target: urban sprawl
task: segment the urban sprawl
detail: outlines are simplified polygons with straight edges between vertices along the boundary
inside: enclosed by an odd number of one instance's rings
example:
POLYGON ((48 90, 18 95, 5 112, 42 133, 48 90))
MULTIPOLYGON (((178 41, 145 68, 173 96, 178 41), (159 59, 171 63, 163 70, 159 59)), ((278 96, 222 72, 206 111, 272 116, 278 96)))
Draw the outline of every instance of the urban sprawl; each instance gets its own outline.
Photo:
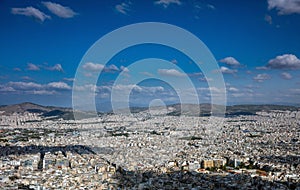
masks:
POLYGON ((127 115, 121 114, 103 114, 96 118, 77 120, 68 120, 44 118, 35 113, 27 113, 8 115, 1 113, 0 122, 0 189, 140 189, 272 189, 300 189, 300 112, 275 110, 268 112, 258 112, 254 115, 243 115, 231 117, 212 117, 170 116, 165 114, 170 110, 153 109, 127 115))

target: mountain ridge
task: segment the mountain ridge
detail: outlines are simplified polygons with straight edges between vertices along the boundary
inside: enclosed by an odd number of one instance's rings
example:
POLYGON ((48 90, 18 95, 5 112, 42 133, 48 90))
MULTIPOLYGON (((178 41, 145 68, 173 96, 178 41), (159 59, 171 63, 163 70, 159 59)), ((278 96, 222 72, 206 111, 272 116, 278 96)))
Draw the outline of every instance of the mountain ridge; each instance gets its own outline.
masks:
MULTIPOLYGON (((40 114, 42 117, 58 119, 61 118, 69 120, 70 119, 74 119, 73 110, 72 108, 64 107, 49 106, 45 106, 29 102, 22 102, 24 103, 9 105, 4 105, 0 106, 0 115, 10 115, 14 113, 23 113, 27 112, 40 114)), ((165 107, 171 110, 167 115, 177 116, 181 115, 196 116, 210 116, 212 113, 212 107, 215 112, 225 113, 224 112, 225 107, 220 105, 215 105, 207 103, 199 104, 200 105, 192 104, 180 104, 176 104, 168 105, 165 107)), ((255 115, 256 112, 263 111, 280 110, 285 111, 299 111, 300 108, 296 106, 281 105, 267 104, 259 104, 261 105, 253 104, 243 104, 241 105, 234 105, 226 106, 225 116, 250 115, 255 115)), ((130 110, 133 113, 138 113, 149 109, 146 107, 131 107, 130 110)), ((92 116, 91 112, 85 111, 76 111, 76 113, 80 113, 83 118, 92 116)), ((105 113, 113 113, 111 111, 105 113)))

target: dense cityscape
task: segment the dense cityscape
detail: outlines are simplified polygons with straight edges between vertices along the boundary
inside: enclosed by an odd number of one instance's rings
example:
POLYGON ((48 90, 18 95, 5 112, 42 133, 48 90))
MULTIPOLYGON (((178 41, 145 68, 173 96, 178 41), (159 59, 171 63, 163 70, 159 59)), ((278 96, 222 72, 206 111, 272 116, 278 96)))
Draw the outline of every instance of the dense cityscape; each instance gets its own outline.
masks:
POLYGON ((116 114, 103 114, 96 118, 91 118, 80 120, 66 120, 41 117, 39 114, 26 112, 7 116, 3 110, 0 120, 1 130, 0 129, 1 155, 0 185, 1 189, 164 189, 300 189, 300 183, 300 119, 300 112, 275 110, 266 112, 262 111, 252 115, 242 115, 224 118, 214 117, 176 116, 169 116, 170 109, 162 111, 160 107, 128 115, 116 114))

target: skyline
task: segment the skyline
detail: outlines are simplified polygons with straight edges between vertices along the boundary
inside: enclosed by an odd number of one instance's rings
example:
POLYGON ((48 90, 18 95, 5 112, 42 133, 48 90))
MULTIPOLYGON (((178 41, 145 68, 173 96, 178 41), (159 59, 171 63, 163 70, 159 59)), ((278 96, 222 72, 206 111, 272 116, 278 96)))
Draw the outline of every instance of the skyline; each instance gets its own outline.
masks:
MULTIPOLYGON (((233 1, 226 3, 221 1, 171 0, 147 1, 94 1, 90 4, 80 0, 75 2, 61 1, 3 1, 0 10, 2 34, 0 38, 1 43, 0 68, 0 104, 11 104, 23 102, 32 102, 45 105, 71 106, 72 87, 76 70, 82 58, 89 48, 100 38, 110 32, 126 25, 145 22, 157 22, 166 23, 180 27, 190 32, 199 38, 208 48, 214 56, 219 66, 219 71, 211 70, 212 73, 222 72, 224 78, 227 94, 227 104, 265 103, 270 104, 300 104, 300 98, 300 58, 300 25, 300 2, 296 0, 284 1, 274 0, 242 2, 233 1)), ((108 102, 113 81, 123 72, 129 78, 136 75, 130 68, 130 64, 141 59, 153 57, 162 59, 173 63, 177 68, 167 65, 147 71, 141 71, 140 74, 147 76, 161 76, 179 79, 186 74, 193 82, 203 103, 209 101, 209 91, 217 90, 208 87, 207 81, 214 78, 205 78, 202 72, 191 64, 189 58, 171 49, 161 46, 150 44, 146 44, 141 46, 131 47, 117 54, 105 65, 98 62, 84 62, 82 68, 88 73, 103 70, 96 87, 86 85, 86 88, 96 88, 99 103, 108 102)), ((154 80, 141 82, 132 93, 133 104, 141 105, 160 98, 167 103, 174 103, 178 101, 174 89, 161 81, 154 80)), ((128 89, 127 86, 119 86, 120 89, 128 89)))

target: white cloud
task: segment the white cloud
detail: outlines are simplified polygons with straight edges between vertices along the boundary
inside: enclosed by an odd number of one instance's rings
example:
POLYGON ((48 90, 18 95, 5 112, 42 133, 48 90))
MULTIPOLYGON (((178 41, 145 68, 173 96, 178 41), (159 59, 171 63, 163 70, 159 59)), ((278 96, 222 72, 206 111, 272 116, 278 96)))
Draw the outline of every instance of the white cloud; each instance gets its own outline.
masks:
POLYGON ((214 92, 216 93, 221 91, 219 90, 221 89, 219 89, 215 87, 206 87, 208 88, 204 87, 200 87, 202 88, 197 88, 198 91, 203 92, 211 92, 209 91, 214 92))
MULTIPOLYGON (((149 100, 152 100, 157 98, 160 99, 165 100, 165 98, 169 98, 172 95, 168 89, 164 89, 164 87, 160 86, 141 86, 134 84, 117 84, 109 87, 113 88, 112 89, 112 92, 102 91, 96 93, 97 97, 109 97, 107 93, 111 94, 112 100, 114 102, 117 104, 124 103, 128 101, 130 102, 128 103, 134 103, 135 105, 139 104, 143 105, 147 105, 149 100), (130 95, 130 98, 125 100, 124 98, 128 96, 123 96, 126 94, 130 95)), ((175 95, 177 99, 177 95, 175 94, 175 95)))
POLYGON ((140 74, 150 77, 153 77, 154 75, 148 72, 140 72, 140 74))
POLYGON ((59 4, 51 2, 42 2, 42 4, 46 7, 47 7, 48 10, 57 16, 63 18, 71 18, 78 14, 71 9, 71 8, 63 6, 59 4))
POLYGON ((120 69, 124 72, 129 72, 129 69, 127 67, 121 66, 120 69))
POLYGON ((113 87, 110 86, 100 86, 96 87, 96 88, 98 92, 101 91, 107 92, 111 92, 111 88, 113 87))
POLYGON ((33 89, 32 94, 41 95, 51 95, 56 94, 56 91, 52 90, 51 91, 45 90, 34 90, 33 89))
POLYGON ((170 4, 174 4, 181 5, 182 4, 180 0, 157 0, 159 1, 155 1, 154 4, 161 5, 165 8, 167 8, 170 4))
POLYGON ((118 4, 115 6, 115 10, 120 13, 127 15, 130 10, 130 4, 128 3, 124 3, 124 2, 120 4, 118 4))
POLYGON ((86 85, 78 86, 79 85, 74 86, 74 90, 79 91, 86 91, 95 92, 97 90, 101 90, 105 89, 101 86, 102 87, 97 87, 96 85, 92 84, 84 84, 86 85))
POLYGON ((267 22, 271 25, 272 23, 272 17, 269 15, 265 15, 264 20, 267 22))
POLYGON ((32 82, 10 82, 6 84, 8 85, 6 86, 12 87, 17 90, 41 90, 50 88, 54 89, 69 90, 72 88, 64 82, 53 82, 46 84, 45 85, 32 82))
POLYGON ((89 77, 93 77, 93 74, 91 73, 84 72, 84 76, 89 77))
POLYGON ((230 92, 239 92, 239 90, 237 88, 233 87, 229 87, 227 90, 230 92))
POLYGON ((175 69, 158 69, 158 74, 166 76, 169 76, 180 77, 187 76, 183 73, 182 73, 175 69))
POLYGON ((11 9, 11 13, 17 15, 22 15, 26 16, 31 17, 41 22, 43 22, 47 19, 51 19, 51 17, 40 11, 40 10, 30 6, 31 7, 21 8, 13 8, 11 9))
POLYGON ((247 89, 253 90, 251 89, 258 89, 259 87, 259 86, 251 84, 247 85, 244 87, 247 89))
POLYGON ((32 82, 9 82, 7 85, 7 87, 11 87, 15 89, 16 90, 26 90, 39 89, 43 88, 43 85, 32 82))
POLYGON ((278 56, 275 58, 268 61, 267 67, 273 69, 300 69, 300 59, 298 59, 295 55, 291 54, 285 54, 283 55, 278 56))
POLYGON ((132 90, 138 91, 142 91, 142 88, 139 86, 134 84, 130 85, 129 85, 117 84, 119 85, 115 85, 112 87, 115 91, 116 90, 124 92, 132 90))
POLYGON ((0 92, 12 92, 16 91, 13 87, 3 86, 5 85, 0 85, 0 92))
POLYGON ((202 13, 204 10, 208 10, 212 11, 216 10, 216 7, 214 5, 205 3, 205 2, 198 1, 194 1, 193 3, 193 7, 194 17, 196 19, 200 19, 202 17, 202 13))
POLYGON ((254 93, 254 90, 250 89, 246 89, 246 91, 245 89, 246 93, 254 93))
POLYGON ((154 87, 142 87, 143 90, 147 92, 156 93, 157 92, 161 92, 165 90, 162 86, 156 86, 154 87))
POLYGON ((262 67, 256 67, 256 70, 269 70, 269 68, 265 66, 260 66, 262 67))
POLYGON ((31 77, 27 76, 22 76, 21 78, 24 80, 33 80, 31 77))
POLYGON ((292 75, 290 73, 284 72, 282 74, 281 72, 281 77, 286 80, 288 80, 292 79, 292 75))
POLYGON ((67 84, 63 82, 53 82, 46 84, 40 84, 32 82, 9 82, 3 85, 0 85, 0 92, 3 93, 7 93, 24 94, 28 94, 47 95, 56 94, 65 91, 69 91, 73 88, 67 84))
POLYGON ((174 59, 170 61, 174 64, 178 64, 178 61, 175 59, 174 59))
POLYGON ((50 67, 44 66, 40 66, 32 63, 28 63, 27 66, 27 70, 36 71, 40 70, 41 68, 44 69, 52 71, 57 71, 62 72, 64 71, 61 65, 62 64, 56 64, 53 66, 48 66, 50 67))
POLYGON ((250 96, 252 96, 252 94, 238 93, 232 93, 231 95, 233 96, 231 97, 238 98, 250 96))
POLYGON ((198 79, 201 81, 206 82, 214 81, 213 80, 213 78, 203 77, 202 77, 198 79))
POLYGON ((42 69, 50 70, 51 71, 55 71, 64 72, 63 68, 62 68, 61 64, 56 64, 53 66, 51 66, 47 67, 49 66, 38 65, 31 63, 27 63, 27 68, 25 69, 33 71, 38 71, 42 69))
POLYGON ((277 10, 279 15, 285 15, 294 14, 292 13, 300 14, 300 0, 268 0, 268 10, 275 9, 277 10))
MULTIPOLYGON (((116 84, 118 85, 108 86, 98 86, 97 88, 96 86, 98 95, 105 93, 110 93, 113 88, 114 91, 116 96, 123 96, 123 94, 130 93, 130 91, 131 91, 139 93, 153 94, 160 92, 162 92, 165 90, 164 87, 160 86, 141 86, 134 84, 116 84)), ((88 88, 85 86, 81 88, 83 89, 78 89, 81 90, 88 88)))
MULTIPOLYGON (((87 71, 98 72, 102 71, 105 72, 113 72, 120 71, 120 70, 117 66, 113 64, 106 66, 102 64, 95 63, 89 62, 85 63, 82 67, 87 71)), ((89 73, 85 73, 88 74, 85 76, 93 76, 89 73)), ((123 68, 124 70, 124 67, 123 68)))
POLYGON ((237 73, 237 70, 233 69, 230 69, 226 67, 222 66, 219 70, 216 71, 219 72, 220 72, 224 74, 233 74, 237 73))
POLYGON ((119 69, 116 65, 112 64, 113 65, 110 65, 104 68, 105 73, 106 72, 110 72, 119 71, 119 69))
POLYGON ((71 90, 71 87, 67 84, 63 82, 52 82, 47 85, 49 88, 64 90, 71 90))
POLYGON ((200 94, 201 97, 206 97, 210 99, 212 97, 217 98, 221 98, 225 95, 223 94, 226 93, 225 89, 212 86, 213 87, 207 87, 207 88, 205 87, 197 88, 198 94, 200 94))
POLYGON ((214 5, 210 4, 207 4, 207 8, 214 10, 216 9, 214 5))
POLYGON ((36 71, 40 70, 39 66, 36 65, 32 63, 28 63, 27 66, 27 70, 36 71))
POLYGON ((193 77, 198 77, 203 75, 203 73, 201 72, 197 72, 193 73, 188 73, 188 76, 193 77))
POLYGON ((271 79, 271 76, 265 73, 261 74, 259 74, 253 78, 254 80, 258 82, 262 82, 266 80, 271 79))
POLYGON ((96 95, 99 96, 99 97, 104 99, 105 98, 109 98, 110 96, 110 94, 108 93, 101 93, 96 95))
POLYGON ((86 70, 91 71, 97 72, 95 71, 102 71, 100 70, 104 69, 104 65, 103 64, 99 64, 90 62, 85 63, 82 67, 86 70))
POLYGON ((62 64, 57 64, 51 67, 48 67, 47 69, 52 71, 56 71, 63 72, 64 71, 61 65, 62 64))
POLYGON ((300 95, 300 89, 289 89, 289 91, 296 95, 300 95))
POLYGON ((233 57, 227 57, 225 58, 220 60, 219 62, 224 63, 230 66, 240 66, 240 63, 233 57))

